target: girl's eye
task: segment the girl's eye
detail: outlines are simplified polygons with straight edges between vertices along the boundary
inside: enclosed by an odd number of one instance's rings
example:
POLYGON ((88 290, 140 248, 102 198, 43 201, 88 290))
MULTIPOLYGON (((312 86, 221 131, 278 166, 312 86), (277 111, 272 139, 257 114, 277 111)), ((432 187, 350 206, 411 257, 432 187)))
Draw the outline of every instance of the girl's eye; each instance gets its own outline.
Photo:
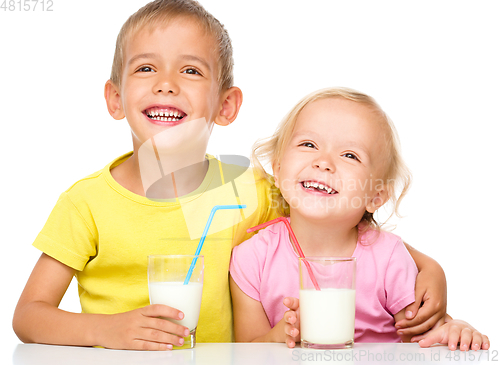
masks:
POLYGON ((154 71, 151 67, 147 66, 144 66, 140 68, 139 67, 138 72, 154 72, 154 71))
POLYGON ((196 69, 192 68, 189 68, 185 70, 184 69, 183 73, 195 75, 201 75, 196 69))
POLYGON ((357 156, 352 153, 347 153, 342 156, 344 156, 350 159, 359 160, 357 156))
POLYGON ((315 145, 313 143, 309 142, 305 142, 300 145, 301 146, 302 146, 310 148, 315 148, 315 145))

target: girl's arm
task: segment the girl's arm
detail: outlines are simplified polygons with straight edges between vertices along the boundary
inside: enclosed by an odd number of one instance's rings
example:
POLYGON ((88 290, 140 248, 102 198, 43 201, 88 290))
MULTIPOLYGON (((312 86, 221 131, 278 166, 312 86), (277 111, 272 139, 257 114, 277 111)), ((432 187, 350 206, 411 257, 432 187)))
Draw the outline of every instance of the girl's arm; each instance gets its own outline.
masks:
POLYGON ((415 302, 406 308, 405 315, 396 322, 396 326, 399 335, 414 335, 423 333, 434 327, 437 322, 445 316, 447 299, 446 278, 443 270, 437 262, 428 256, 418 251, 406 243, 405 245, 416 264, 419 271, 416 279, 415 296, 415 302))
POLYGON ((13 321, 13 327, 20 340, 27 343, 37 343, 61 345, 88 346, 101 346, 118 349, 133 349, 162 350, 171 349, 173 344, 178 345, 181 338, 175 335, 183 336, 189 329, 156 317, 180 318, 178 310, 162 305, 149 306, 125 313, 111 315, 72 313, 60 310, 58 306, 72 279, 75 270, 46 255, 42 254, 33 271, 20 298, 15 311, 13 321))
POLYGON ((261 302, 251 298, 242 291, 230 276, 230 285, 233 308, 235 338, 236 342, 285 342, 284 321, 283 318, 275 327, 271 328, 269 321, 262 306, 261 302))
POLYGON ((436 343, 447 344, 449 349, 453 351, 458 349, 458 344, 460 344, 460 351, 467 351, 471 349, 476 351, 481 349, 484 350, 488 350, 490 346, 489 338, 485 335, 482 334, 465 321, 457 320, 452 319, 447 313, 444 320, 445 324, 444 324, 423 335, 412 338, 412 342, 419 342, 420 347, 424 348, 429 347, 436 343))

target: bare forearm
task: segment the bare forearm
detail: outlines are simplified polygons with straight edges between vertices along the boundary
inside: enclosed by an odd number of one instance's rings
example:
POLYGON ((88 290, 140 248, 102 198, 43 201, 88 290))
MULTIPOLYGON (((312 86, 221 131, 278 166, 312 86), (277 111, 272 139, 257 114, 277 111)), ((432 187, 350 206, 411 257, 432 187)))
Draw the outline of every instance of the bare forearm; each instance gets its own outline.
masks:
POLYGON ((285 342, 285 339, 284 324, 282 319, 278 324, 270 330, 264 335, 251 340, 251 342, 285 342))
POLYGON ((74 313, 67 312, 43 302, 31 302, 16 311, 13 322, 14 331, 23 342, 28 343, 39 343, 59 345, 87 346, 102 345, 98 339, 99 327, 99 323, 103 323, 105 315, 74 313))

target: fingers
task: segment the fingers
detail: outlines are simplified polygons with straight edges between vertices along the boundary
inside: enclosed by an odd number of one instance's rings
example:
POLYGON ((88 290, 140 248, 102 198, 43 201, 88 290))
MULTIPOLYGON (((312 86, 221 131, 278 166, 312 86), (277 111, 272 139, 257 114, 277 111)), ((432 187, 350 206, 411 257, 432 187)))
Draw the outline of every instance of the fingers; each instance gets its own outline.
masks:
POLYGON ((406 307, 405 314, 406 319, 410 320, 414 318, 418 311, 422 302, 423 292, 421 293, 420 294, 417 290, 415 293, 415 301, 411 304, 406 307))
MULTIPOLYGON (((406 319, 401 320, 396 323, 396 328, 401 328, 414 327, 419 326, 425 323, 425 326, 418 327, 420 329, 424 328, 424 330, 417 333, 420 333, 424 332, 434 326, 438 319, 444 317, 445 313, 445 307, 442 306, 440 301, 432 301, 429 299, 423 303, 420 309, 416 303, 420 303, 416 295, 417 300, 406 308, 406 319)), ((418 334, 416 333, 407 333, 410 334, 418 334)))
POLYGON ((285 311, 284 318, 285 322, 293 325, 294 324, 296 323, 297 319, 297 315, 295 311, 291 310, 290 310, 286 312, 285 311))
MULTIPOLYGON (((448 348, 453 351, 457 349, 458 344, 460 340, 461 334, 461 329, 455 325, 451 325, 449 330, 448 341, 448 348)), ((445 341, 441 342, 445 344, 445 341)))
POLYGON ((294 348, 296 343, 300 340, 299 337, 300 333, 298 329, 292 324, 289 323, 285 323, 285 333, 286 337, 285 342, 289 348, 294 348))
POLYGON ((490 347, 490 342, 488 336, 484 335, 482 335, 482 341, 483 341, 482 345, 482 349, 484 350, 488 350, 490 347))
POLYGON ((299 299, 292 297, 286 297, 283 302, 283 304, 291 310, 296 311, 294 310, 298 310, 299 306, 299 299))
POLYGON ((141 313, 145 316, 150 317, 158 317, 169 318, 179 320, 184 318, 184 314, 180 311, 174 308, 164 305, 158 304, 146 306, 140 309, 141 313))
POLYGON ((176 319, 184 319, 184 314, 176 309, 162 305, 153 305, 142 308, 141 314, 145 317, 145 321, 141 325, 141 330, 136 335, 137 345, 147 347, 147 349, 158 347, 159 350, 166 346, 160 346, 162 343, 166 345, 171 344, 178 346, 182 346, 184 343, 184 337, 189 336, 190 332, 188 328, 168 320, 169 318, 176 319), (151 341, 153 344, 147 343, 151 341), (145 341, 146 343, 141 343, 145 341))
POLYGON ((144 325, 144 327, 149 328, 156 329, 183 337, 189 336, 189 329, 186 327, 175 323, 168 320, 169 318, 177 320, 180 320, 184 318, 184 314, 180 311, 174 308, 169 307, 164 305, 153 305, 142 308, 141 314, 150 319, 147 325, 144 325))
POLYGON ((295 340, 296 340, 299 335, 299 330, 294 326, 290 324, 286 323, 285 326, 285 334, 295 340))
POLYGON ((444 331, 440 328, 437 329, 432 331, 422 336, 425 337, 418 342, 420 347, 425 348, 429 347, 436 343, 446 343, 444 342, 445 340, 446 332, 444 331))
POLYGON ((478 331, 469 328, 465 328, 461 330, 460 339, 460 351, 467 351, 470 349, 476 351, 481 349, 485 350, 489 349, 489 340, 487 336, 482 334, 478 331))
POLYGON ((440 319, 439 315, 435 314, 430 317, 426 320, 423 320, 423 318, 427 318, 427 313, 421 314, 421 311, 419 311, 414 319, 410 321, 406 320, 398 321, 395 325, 398 330, 397 332, 399 336, 408 335, 418 335, 426 332, 433 328, 440 319))
POLYGON ((166 319, 156 318, 151 318, 148 322, 144 324, 143 328, 145 336, 140 339, 150 340, 155 342, 159 342, 170 343, 178 346, 182 346, 184 342, 182 337, 187 337, 190 333, 189 329, 184 326, 171 322, 166 319))
POLYGON ((285 326, 284 326, 286 338, 285 341, 286 345, 290 348, 294 348, 296 343, 296 342, 300 340, 300 332, 298 328, 298 317, 299 299, 291 297, 286 297, 283 302, 285 306, 289 308, 289 311, 285 312, 284 316, 285 326))
POLYGON ((412 343, 418 342, 425 338, 427 334, 428 333, 424 334, 423 334, 415 336, 412 337, 411 340, 412 343))

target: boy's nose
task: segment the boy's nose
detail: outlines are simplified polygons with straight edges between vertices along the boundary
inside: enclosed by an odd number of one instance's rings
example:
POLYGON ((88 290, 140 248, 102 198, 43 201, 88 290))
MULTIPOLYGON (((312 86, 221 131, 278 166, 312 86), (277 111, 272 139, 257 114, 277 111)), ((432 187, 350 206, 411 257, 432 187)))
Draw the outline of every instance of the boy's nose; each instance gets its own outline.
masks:
POLYGON ((172 78, 167 79, 163 77, 163 79, 158 81, 154 86, 154 90, 153 91, 154 93, 169 94, 178 94, 179 90, 179 88, 172 78))

